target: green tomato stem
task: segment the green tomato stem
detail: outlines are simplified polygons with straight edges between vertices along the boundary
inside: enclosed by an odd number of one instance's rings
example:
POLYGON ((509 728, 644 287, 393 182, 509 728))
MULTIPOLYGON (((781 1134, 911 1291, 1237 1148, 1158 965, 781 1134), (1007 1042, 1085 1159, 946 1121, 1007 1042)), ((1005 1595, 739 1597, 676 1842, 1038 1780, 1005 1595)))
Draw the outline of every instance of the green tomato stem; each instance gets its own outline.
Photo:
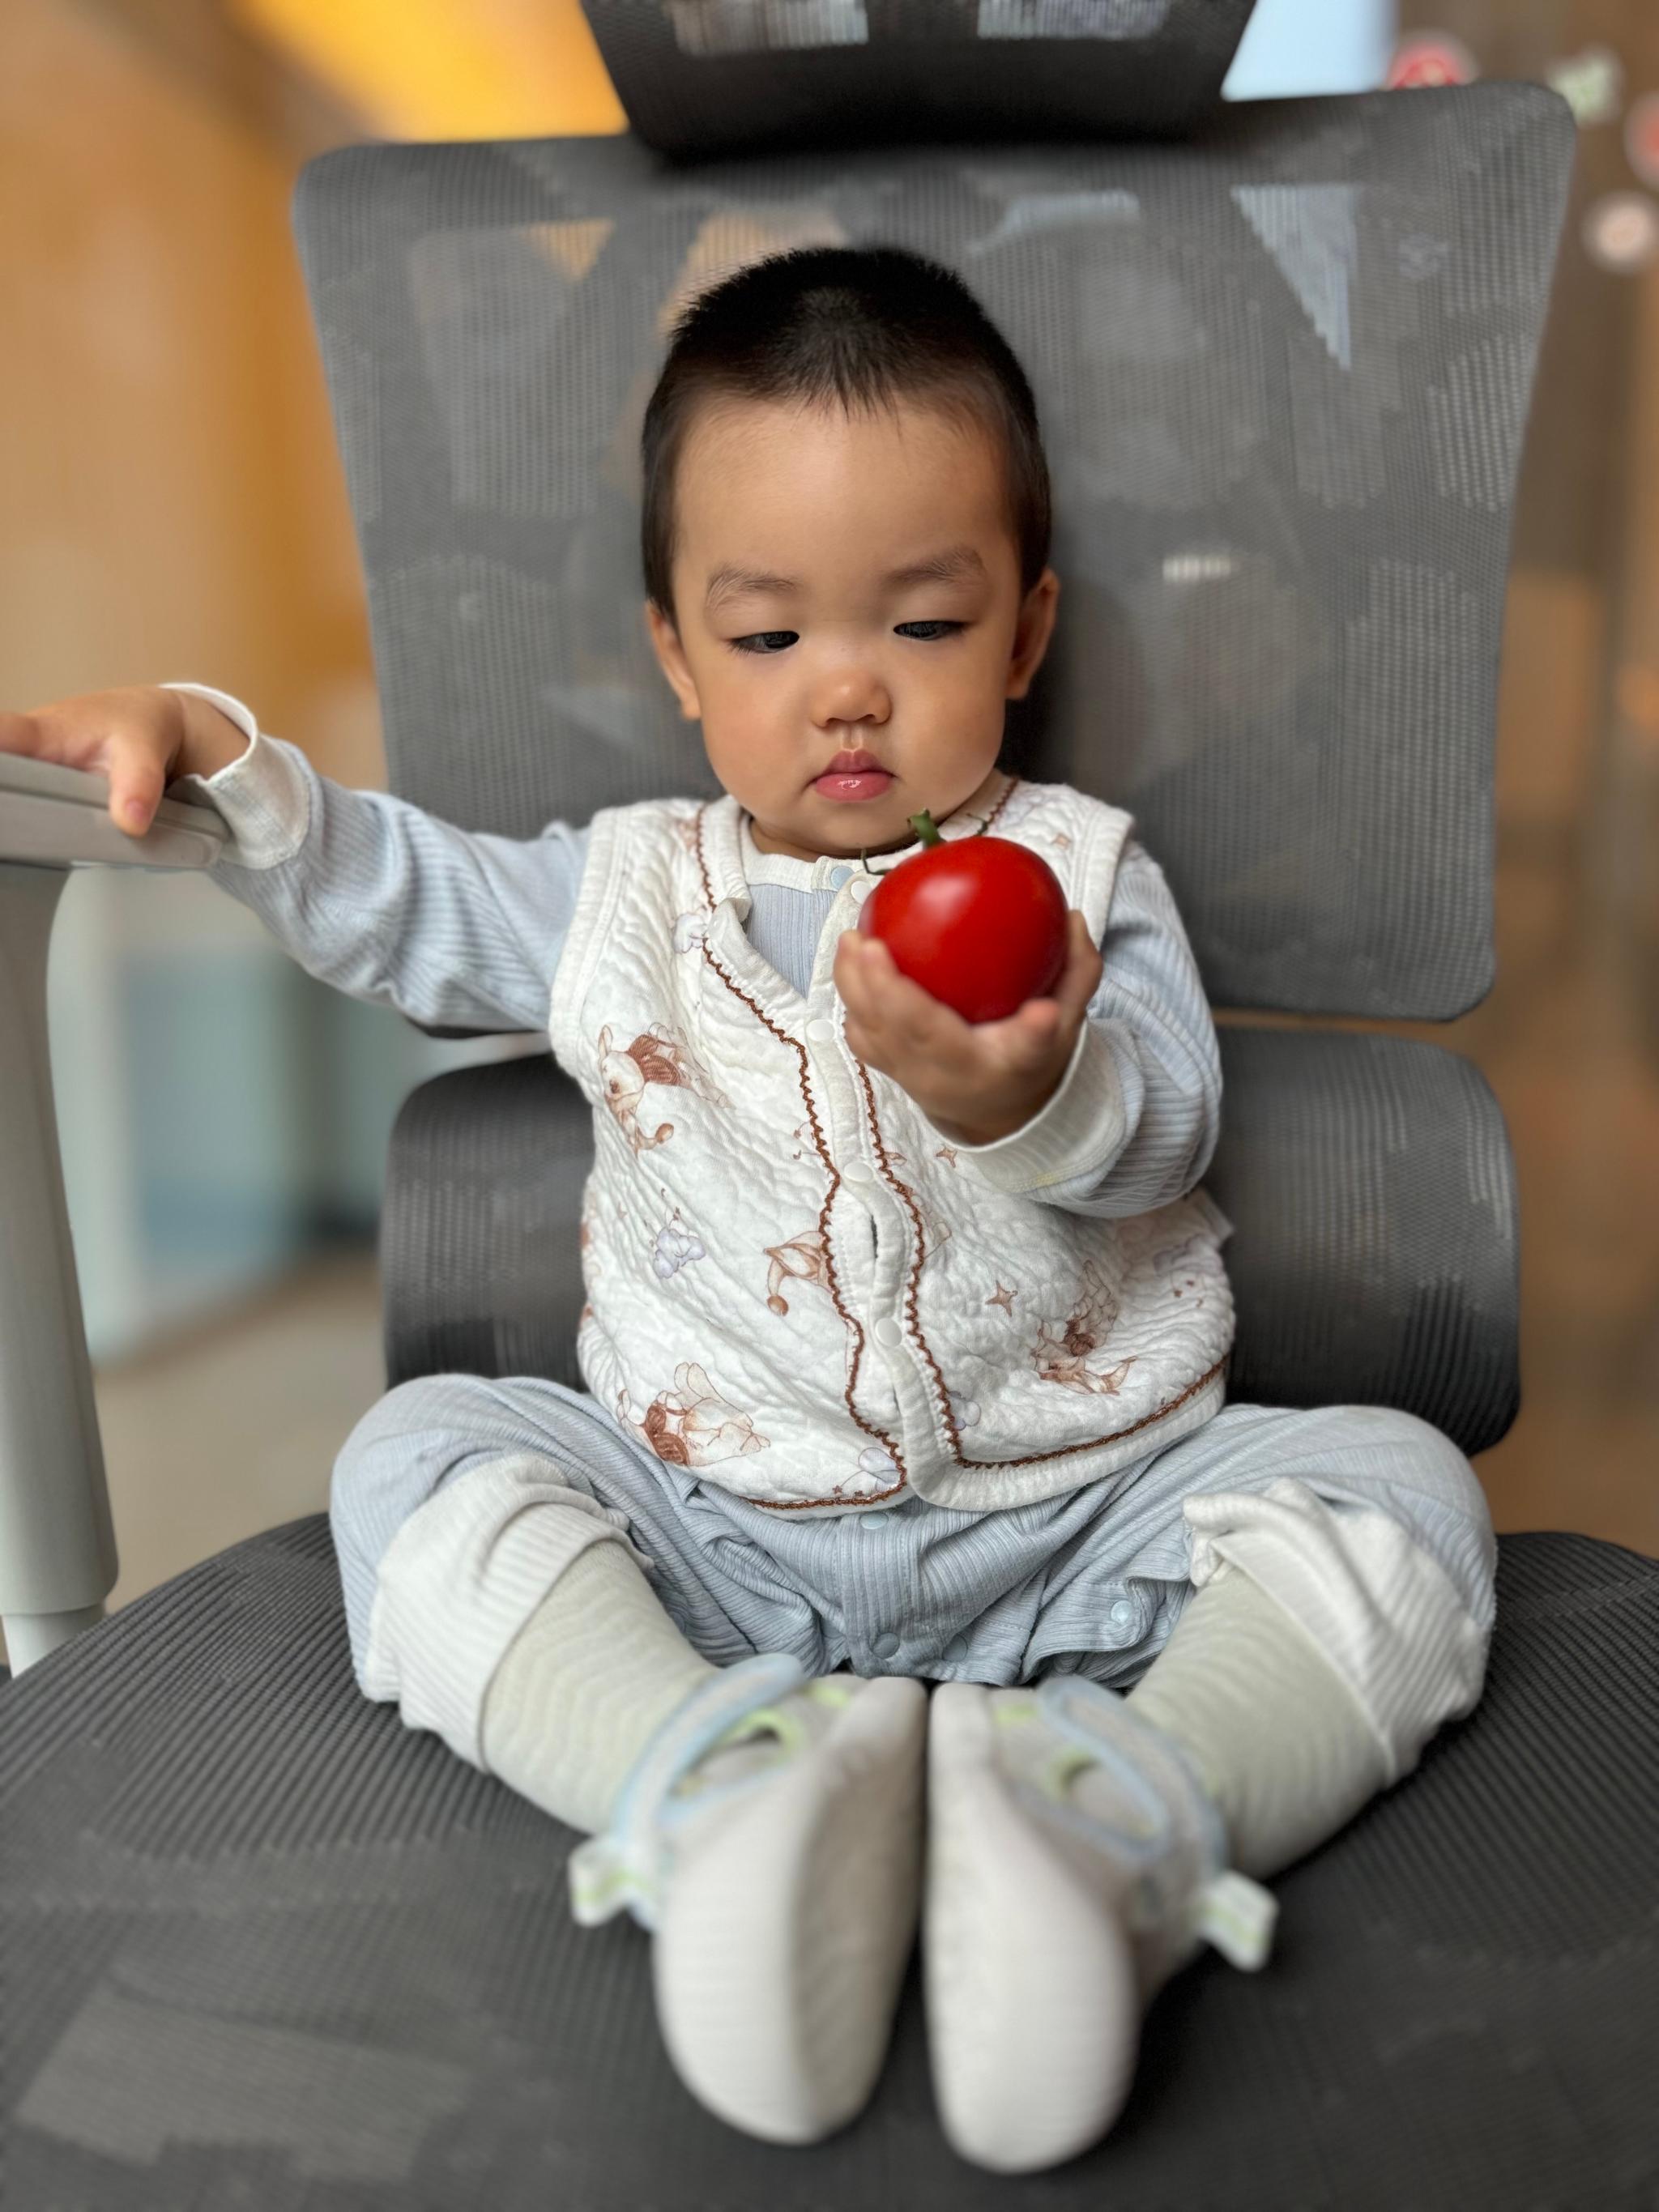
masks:
POLYGON ((944 842, 930 811, 924 810, 909 818, 909 823, 924 848, 929 848, 944 842))

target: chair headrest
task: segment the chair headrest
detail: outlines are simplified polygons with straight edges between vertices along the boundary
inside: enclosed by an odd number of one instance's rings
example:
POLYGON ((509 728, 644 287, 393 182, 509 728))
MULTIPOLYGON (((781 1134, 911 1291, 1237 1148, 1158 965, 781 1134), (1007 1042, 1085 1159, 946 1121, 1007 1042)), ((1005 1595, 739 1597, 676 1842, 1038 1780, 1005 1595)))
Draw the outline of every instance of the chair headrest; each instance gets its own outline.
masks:
POLYGON ((995 141, 1178 134, 1215 104, 1255 0, 582 0, 616 91, 639 138, 676 158, 807 145, 842 148, 940 139, 995 141))

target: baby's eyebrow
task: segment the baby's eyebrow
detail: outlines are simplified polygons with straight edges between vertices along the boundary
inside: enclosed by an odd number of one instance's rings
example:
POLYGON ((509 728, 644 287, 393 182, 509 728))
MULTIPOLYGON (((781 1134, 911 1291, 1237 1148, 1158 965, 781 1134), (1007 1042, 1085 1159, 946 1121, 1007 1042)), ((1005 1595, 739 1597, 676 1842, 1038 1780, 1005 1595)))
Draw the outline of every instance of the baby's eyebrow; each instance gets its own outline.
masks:
MULTIPOLYGON (((986 574, 984 561, 975 548, 966 542, 944 549, 923 560, 887 573, 880 580, 886 590, 929 581, 945 582, 986 574)), ((711 611, 724 599, 750 592, 783 596, 799 592, 804 587, 799 579, 724 564, 711 574, 705 598, 705 610, 711 611)))

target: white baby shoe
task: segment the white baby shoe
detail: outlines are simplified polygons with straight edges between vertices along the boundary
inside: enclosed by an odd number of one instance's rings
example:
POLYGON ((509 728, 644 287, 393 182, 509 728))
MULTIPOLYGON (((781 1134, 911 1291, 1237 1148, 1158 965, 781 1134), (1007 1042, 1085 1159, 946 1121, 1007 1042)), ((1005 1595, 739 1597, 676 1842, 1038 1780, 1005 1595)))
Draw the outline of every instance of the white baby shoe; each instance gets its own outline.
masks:
POLYGON ((1016 2173, 1049 2166, 1087 2148, 1115 2121, 1131 2086, 1143 2009, 1164 1982, 1206 1941, 1247 1970, 1265 1963, 1278 1908, 1269 1893, 1228 1868, 1223 1821, 1179 1746, 1133 1713, 1123 1697, 1079 1676, 1060 1676, 1030 1692, 944 1684, 931 1701, 927 1867, 922 1944, 933 2075, 945 2133, 961 2155, 991 2170, 1016 2173))
POLYGON ((884 2054, 920 1909, 926 1695, 921 1683, 897 1678, 808 1677, 793 1658, 771 1654, 725 1669, 671 1717, 640 1759, 618 1798, 609 1832, 579 1846, 570 1863, 574 1911, 589 1925, 625 1909, 654 1934, 653 1973, 659 2024, 674 2066, 692 2094, 728 2124, 775 2142, 810 2143, 851 2120, 869 2100, 884 2054))

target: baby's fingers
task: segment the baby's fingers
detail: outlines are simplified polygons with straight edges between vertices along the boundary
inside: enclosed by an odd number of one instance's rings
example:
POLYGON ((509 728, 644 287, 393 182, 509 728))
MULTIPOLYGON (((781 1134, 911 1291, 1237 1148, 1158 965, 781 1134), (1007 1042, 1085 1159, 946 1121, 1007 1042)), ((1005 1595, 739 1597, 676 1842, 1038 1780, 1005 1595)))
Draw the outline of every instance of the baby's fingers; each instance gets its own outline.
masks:
POLYGON ((29 714, 0 714, 0 750, 14 751, 78 771, 106 775, 109 781, 109 813, 118 827, 136 837, 148 830, 165 787, 165 757, 154 733, 125 726, 120 710, 100 714, 95 704, 76 702, 65 706, 42 708, 29 714))
POLYGON ((887 947, 878 939, 849 931, 843 935, 836 967, 837 983, 850 1012, 872 1028, 896 1030, 927 1030, 933 1013, 943 1011, 939 1003, 899 971, 887 947))
POLYGON ((45 748, 44 735, 34 715, 0 709, 0 752, 31 757, 50 757, 45 748))
POLYGON ((1051 1057, 1066 1016, 1054 999, 1028 1000, 1016 1013, 998 1022, 979 1025, 973 1033, 975 1043, 988 1066, 1003 1073, 1021 1074, 1039 1068, 1051 1057))
POLYGON ((1103 969, 1103 958, 1081 912, 1074 908, 1068 914, 1068 945, 1066 968, 1053 995, 1063 1018, 1080 1018, 1097 988, 1103 969))
POLYGON ((143 741, 118 733, 106 744, 104 764, 110 777, 110 815, 118 828, 133 836, 142 836, 149 830, 165 788, 165 769, 152 747, 143 741))

